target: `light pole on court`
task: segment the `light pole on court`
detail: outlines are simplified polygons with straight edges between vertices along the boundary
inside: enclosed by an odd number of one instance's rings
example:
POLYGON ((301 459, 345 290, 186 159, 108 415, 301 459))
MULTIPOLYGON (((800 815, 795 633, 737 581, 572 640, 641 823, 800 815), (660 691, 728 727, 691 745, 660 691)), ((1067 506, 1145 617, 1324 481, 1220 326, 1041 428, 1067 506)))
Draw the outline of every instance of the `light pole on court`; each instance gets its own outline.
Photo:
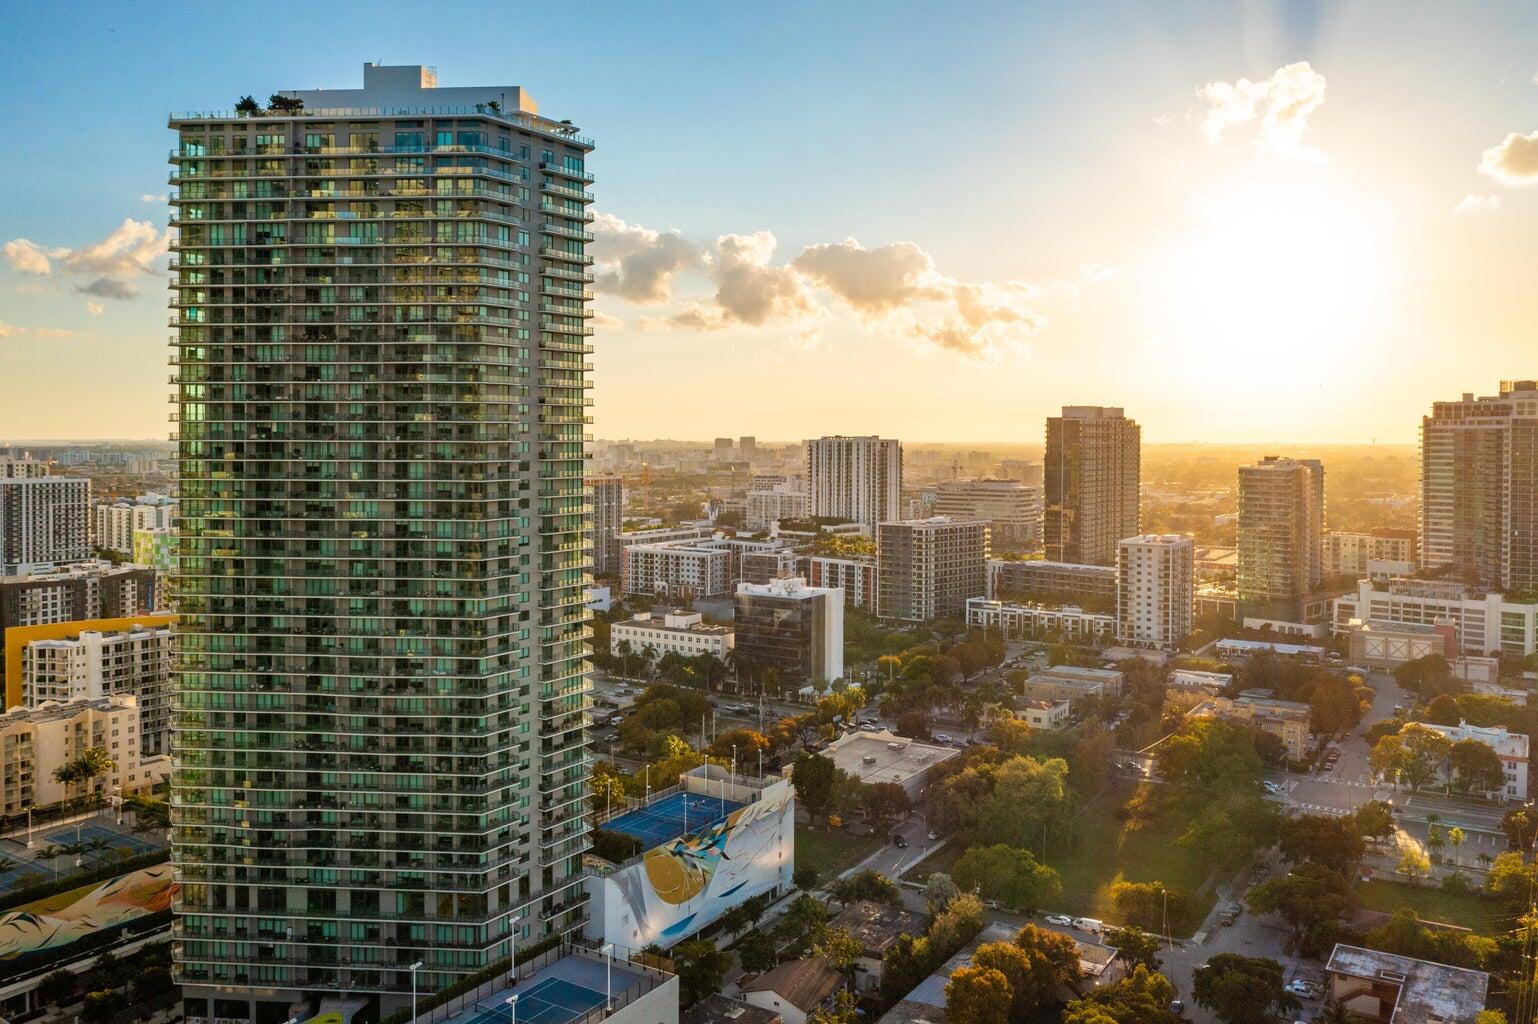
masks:
POLYGON ((408 967, 411 973, 412 991, 412 1024, 416 1024, 417 1018, 417 973, 424 965, 424 961, 418 960, 408 967))
POLYGON ((614 944, 610 942, 601 947, 600 952, 606 956, 606 997, 605 1006, 606 1012, 612 1012, 612 964, 614 949, 614 944))
POLYGON ((515 994, 507 997, 505 1003, 509 1008, 509 1024, 516 1024, 516 1004, 519 997, 515 994))

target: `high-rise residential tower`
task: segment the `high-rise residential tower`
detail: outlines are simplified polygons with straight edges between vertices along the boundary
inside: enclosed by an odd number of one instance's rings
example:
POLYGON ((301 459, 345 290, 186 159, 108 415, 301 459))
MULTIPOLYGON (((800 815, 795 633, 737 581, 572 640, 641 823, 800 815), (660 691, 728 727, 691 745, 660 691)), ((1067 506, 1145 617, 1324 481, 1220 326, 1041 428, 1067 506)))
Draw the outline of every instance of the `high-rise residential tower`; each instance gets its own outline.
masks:
POLYGON ((1450 567, 1462 581, 1481 587, 1523 594, 1538 594, 1538 381, 1501 381, 1498 395, 1478 397, 1466 392, 1460 400, 1434 402, 1431 415, 1422 418, 1421 434, 1420 558, 1423 568, 1450 567))
POLYGON ((589 476, 587 485, 591 488, 593 511, 593 572, 602 575, 618 575, 621 567, 621 546, 618 539, 623 523, 625 492, 623 479, 617 475, 589 476))
POLYGON ((983 595, 987 587, 987 564, 989 552, 989 525, 983 520, 937 516, 924 519, 884 523, 878 528, 878 591, 877 610, 880 617, 911 621, 926 621, 941 617, 964 617, 967 599, 983 595))
POLYGON ((1250 613, 1267 618, 1302 616, 1304 603, 1323 583, 1325 500, 1324 468, 1320 461, 1267 456, 1255 464, 1238 468, 1237 581, 1239 598, 1250 613))
POLYGON ((903 463, 902 447, 900 441, 872 436, 853 437, 833 436, 806 441, 810 512, 812 516, 841 518, 866 524, 874 534, 878 523, 901 519, 903 463))
POLYGON ((88 479, 52 475, 50 464, 28 460, 0 459, 0 576, 45 570, 90 557, 90 483, 88 479))
POLYGON ((175 962, 189 1017, 283 1020, 350 993, 393 1009, 488 967, 513 947, 581 927, 586 763, 584 726, 591 515, 584 484, 590 317, 588 142, 569 122, 544 117, 520 87, 439 88, 430 69, 368 65, 363 88, 290 92, 270 111, 173 115, 173 290, 180 490, 177 695, 173 713, 175 859, 181 890, 175 962))
POLYGON ((1041 546, 1042 486, 1005 479, 942 481, 935 486, 934 515, 985 520, 990 525, 990 545, 995 551, 1014 549, 1035 550, 1041 546))
POLYGON ((1174 649, 1189 635, 1193 627, 1194 597, 1194 542, 1189 536, 1166 534, 1125 538, 1118 542, 1118 562, 1116 616, 1116 637, 1120 643, 1159 649, 1174 649))
POLYGON ((1102 565, 1116 565, 1118 541, 1139 533, 1140 426, 1117 407, 1065 406, 1060 416, 1047 419, 1044 470, 1044 511, 1043 530, 1046 559, 1059 562, 1102 565))

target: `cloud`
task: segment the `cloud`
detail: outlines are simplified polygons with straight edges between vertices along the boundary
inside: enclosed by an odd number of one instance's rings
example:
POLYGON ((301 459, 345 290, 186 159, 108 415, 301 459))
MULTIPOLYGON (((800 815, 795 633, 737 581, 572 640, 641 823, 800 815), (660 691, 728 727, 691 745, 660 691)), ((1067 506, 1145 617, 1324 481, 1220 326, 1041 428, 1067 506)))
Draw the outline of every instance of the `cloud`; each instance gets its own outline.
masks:
POLYGON ((1080 274, 1087 281, 1091 283, 1101 283, 1113 277, 1117 272, 1117 268, 1106 265, 1086 262, 1080 264, 1080 274))
POLYGON ((167 202, 169 198, 167 194, 142 194, 140 198, 143 203, 162 203, 167 202))
POLYGON ((1525 135, 1510 132, 1499 144, 1484 151, 1478 168, 1479 172, 1506 185, 1518 186, 1538 183, 1538 131, 1525 135))
POLYGON ((75 337, 77 332, 68 329, 40 327, 22 327, 0 321, 0 339, 15 338, 30 336, 40 339, 57 339, 75 337))
POLYGON ((138 290, 126 282, 110 277, 103 276, 96 279, 86 284, 75 286, 74 291, 81 294, 91 295, 103 298, 126 300, 131 299, 137 296, 138 290))
POLYGON ((123 279, 156 272, 156 262, 167 250, 169 231, 162 233, 150 221, 136 221, 129 218, 99 241, 78 249, 64 247, 48 248, 25 238, 11 240, 0 247, 0 253, 12 268, 22 273, 36 276, 75 275, 92 278, 89 282, 75 287, 75 291, 104 298, 129 299, 138 294, 137 289, 123 279))
POLYGON ((590 322, 595 329, 604 330, 618 330, 624 326, 624 321, 620 318, 601 312, 596 312, 590 322))
POLYGON ((700 247, 687 241, 676 230, 664 233, 630 224, 607 213, 596 216, 593 225, 594 242, 591 250, 598 268, 595 285, 598 290, 613 293, 635 304, 659 304, 671 300, 672 279, 679 273, 704 267, 704 254, 700 247))
POLYGON ((1233 83, 1215 82, 1205 84, 1196 91, 1203 106, 1202 127, 1210 143, 1221 143, 1231 130, 1254 127, 1256 147, 1282 156, 1322 160, 1324 155, 1303 142, 1309 116, 1325 102, 1326 84, 1325 77, 1313 70, 1308 62, 1297 62, 1277 69, 1271 76, 1258 82, 1242 78, 1233 83))
POLYGON ((778 242, 772 232, 761 230, 748 235, 730 234, 720 236, 709 260, 710 274, 716 284, 716 292, 710 301, 692 300, 654 326, 667 325, 691 330, 714 331, 738 325, 757 326, 783 321, 798 328, 805 328, 824 312, 811 294, 802 275, 790 266, 773 266, 770 262, 778 242))
POLYGON ((104 312, 105 308, 102 303, 94 301, 87 301, 86 306, 88 314, 92 316, 101 316, 104 312))
POLYGON ((1457 214, 1468 213, 1493 212, 1499 209, 1502 201, 1498 195, 1489 195, 1467 194, 1453 208, 1453 212, 1457 214))

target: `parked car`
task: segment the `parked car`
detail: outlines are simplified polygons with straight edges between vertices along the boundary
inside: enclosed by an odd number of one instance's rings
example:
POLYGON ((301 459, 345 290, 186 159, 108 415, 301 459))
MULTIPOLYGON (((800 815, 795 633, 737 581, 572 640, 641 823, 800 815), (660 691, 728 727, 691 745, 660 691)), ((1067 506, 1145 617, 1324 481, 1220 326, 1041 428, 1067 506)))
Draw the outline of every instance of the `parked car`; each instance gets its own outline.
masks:
POLYGON ((933 736, 934 741, 939 744, 946 745, 950 744, 951 738, 947 734, 941 733, 934 733, 933 736))
POLYGON ((1086 917, 1073 918, 1072 926, 1078 929, 1094 934, 1100 934, 1104 929, 1104 924, 1102 920, 1086 917))
POLYGON ((998 911, 1002 908, 998 900, 989 899, 984 901, 985 908, 991 911, 998 911))
POLYGON ((879 731, 881 727, 878 723, 872 722, 866 722, 859 725, 860 731, 872 732, 879 731))
POLYGON ((939 834, 935 829, 930 829, 927 834, 927 839, 930 841, 935 841, 939 839, 939 834))
POLYGON ((1049 914, 1045 916, 1046 923, 1062 927, 1072 927, 1074 919, 1068 915, 1062 914, 1049 914))

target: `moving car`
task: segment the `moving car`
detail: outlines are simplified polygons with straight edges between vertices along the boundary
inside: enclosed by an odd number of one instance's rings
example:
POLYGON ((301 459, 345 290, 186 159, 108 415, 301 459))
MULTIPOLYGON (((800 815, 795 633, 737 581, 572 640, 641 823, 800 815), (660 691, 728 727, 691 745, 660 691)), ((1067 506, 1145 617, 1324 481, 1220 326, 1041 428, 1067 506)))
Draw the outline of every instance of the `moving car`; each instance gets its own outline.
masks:
POLYGON ((891 840, 893 845, 898 848, 907 848, 909 844, 905 837, 899 833, 893 833, 891 840))
POLYGON ((1062 927, 1073 927, 1073 918, 1064 914, 1049 914, 1045 916, 1046 923, 1062 927))

